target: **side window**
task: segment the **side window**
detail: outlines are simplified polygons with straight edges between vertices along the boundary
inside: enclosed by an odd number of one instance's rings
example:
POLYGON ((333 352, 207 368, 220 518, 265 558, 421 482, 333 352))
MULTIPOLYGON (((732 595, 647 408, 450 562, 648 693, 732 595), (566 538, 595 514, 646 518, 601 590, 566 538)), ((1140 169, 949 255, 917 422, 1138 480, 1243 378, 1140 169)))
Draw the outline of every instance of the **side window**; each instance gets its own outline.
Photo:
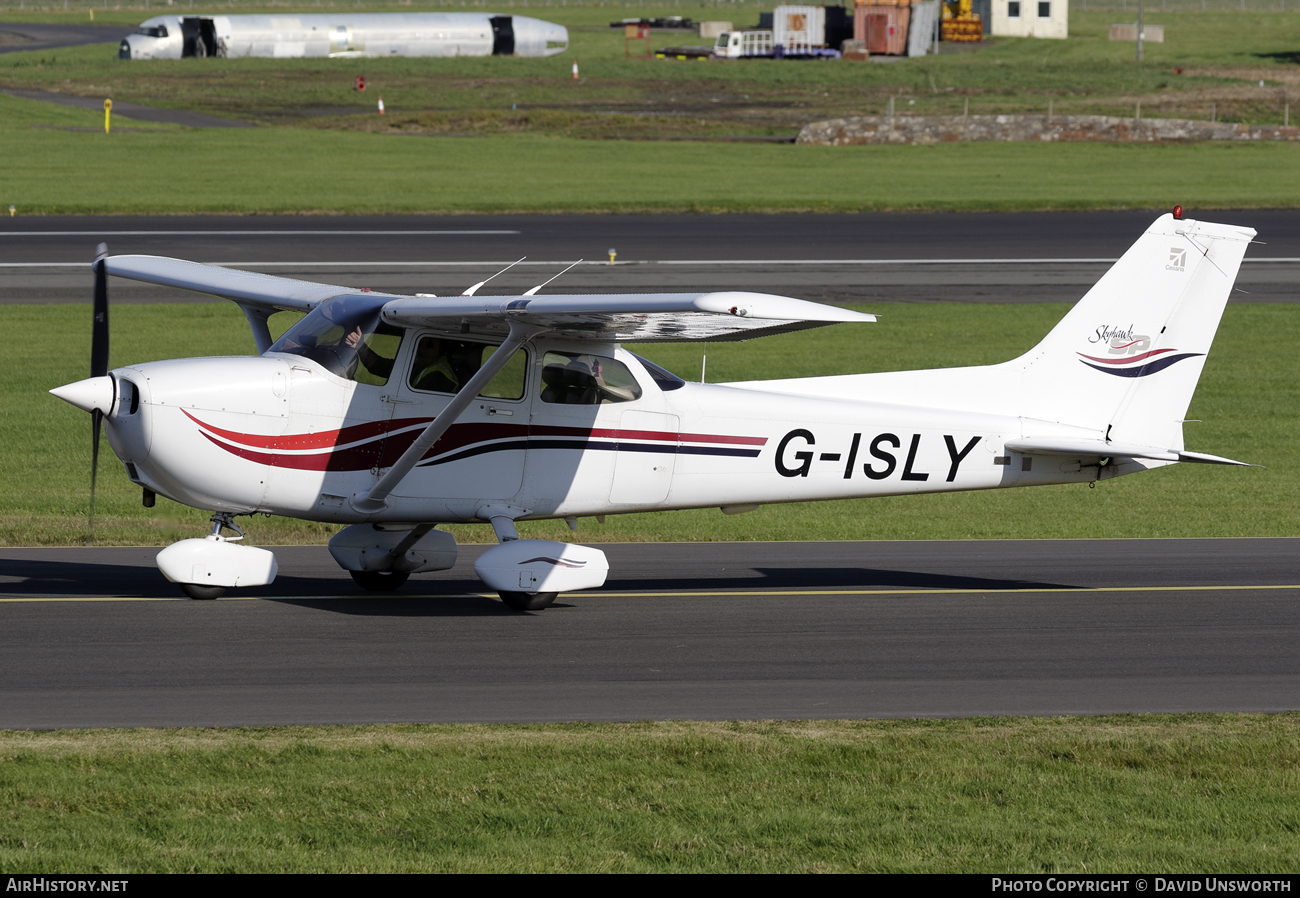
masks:
POLYGON ((1051 18, 1051 5, 1050 0, 1043 2, 1040 0, 1037 5, 1038 11, 1038 18, 1051 18))
POLYGON ((374 331, 364 336, 357 348, 358 362, 354 372, 354 379, 360 383, 381 386, 386 385, 391 374, 402 339, 403 330, 381 323, 374 331))
POLYGON ((1017 18, 1021 17, 1021 5, 1019 0, 1009 0, 1008 5, 1008 18, 1017 18))
POLYGON ((547 352, 544 357, 541 400, 548 403, 586 405, 632 401, 641 398, 642 389, 627 367, 615 359, 595 355, 554 352, 547 352))
MULTIPOLYGON (((418 342, 408 381, 412 390, 456 394, 498 348, 494 345, 430 336, 424 336, 418 342)), ((483 397, 507 400, 517 400, 523 398, 527 364, 525 351, 521 349, 515 353, 506 365, 479 394, 483 397)))

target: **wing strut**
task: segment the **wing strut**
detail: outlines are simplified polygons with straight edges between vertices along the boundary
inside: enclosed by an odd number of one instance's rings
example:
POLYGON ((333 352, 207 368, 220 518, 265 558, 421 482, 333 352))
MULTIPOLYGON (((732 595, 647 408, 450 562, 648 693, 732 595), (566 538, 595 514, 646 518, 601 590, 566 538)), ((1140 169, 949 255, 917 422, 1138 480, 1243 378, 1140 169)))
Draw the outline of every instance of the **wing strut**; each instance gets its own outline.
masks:
POLYGON ((387 506, 386 498, 477 397, 480 392, 505 366, 517 350, 526 342, 547 329, 515 319, 510 321, 510 330, 507 338, 469 380, 407 450, 379 480, 365 496, 354 495, 350 503, 354 509, 364 514, 375 514, 387 506))

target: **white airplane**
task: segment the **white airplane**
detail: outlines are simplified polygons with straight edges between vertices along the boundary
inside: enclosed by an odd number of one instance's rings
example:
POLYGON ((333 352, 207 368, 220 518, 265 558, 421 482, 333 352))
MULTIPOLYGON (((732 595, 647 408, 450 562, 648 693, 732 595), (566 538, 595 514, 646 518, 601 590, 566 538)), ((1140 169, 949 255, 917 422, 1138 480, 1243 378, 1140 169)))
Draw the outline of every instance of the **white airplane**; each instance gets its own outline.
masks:
POLYGON ((333 557, 367 590, 393 590, 413 573, 451 568, 458 548, 439 523, 490 522, 500 543, 480 556, 475 571, 511 608, 537 611, 563 592, 602 586, 609 568, 602 551, 572 543, 518 538, 518 520, 563 519, 668 509, 715 507, 733 515, 772 503, 1097 481, 1180 462, 1244 464, 1184 449, 1183 420, 1253 229, 1181 219, 1180 209, 1157 220, 1040 344, 1016 360, 988 366, 717 384, 689 383, 623 347, 638 342, 738 340, 841 322, 872 322, 874 316, 785 297, 753 293, 571 295, 474 296, 485 281, 454 297, 392 296, 142 255, 97 256, 92 377, 50 392, 93 415, 96 454, 101 417, 111 445, 149 506, 156 494, 214 513, 211 536, 174 543, 158 555, 159 568, 191 598, 214 598, 226 588, 266 585, 277 573, 272 552, 239 544, 234 517, 262 512, 347 525, 328 544, 333 557), (108 274, 232 299, 247 315, 260 356, 155 361, 108 370, 107 281, 108 274), (274 342, 266 318, 280 309, 308 313, 274 342))
POLYGON ((118 59, 176 59, 207 56, 280 58, 401 56, 406 57, 506 56, 551 57, 567 50, 569 34, 564 26, 524 16, 505 16, 493 13, 358 13, 343 11, 335 13, 300 15, 165 15, 148 19, 119 45, 118 59))

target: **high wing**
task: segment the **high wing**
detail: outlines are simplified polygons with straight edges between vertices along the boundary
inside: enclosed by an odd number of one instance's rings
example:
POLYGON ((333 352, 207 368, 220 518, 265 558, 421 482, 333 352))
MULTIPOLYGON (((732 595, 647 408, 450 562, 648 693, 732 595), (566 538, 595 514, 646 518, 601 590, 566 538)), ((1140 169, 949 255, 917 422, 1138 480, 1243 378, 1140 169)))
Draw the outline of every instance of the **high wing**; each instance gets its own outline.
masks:
POLYGON ((355 292, 355 288, 320 284, 163 257, 144 255, 109 256, 106 261, 107 273, 114 276, 188 290, 228 299, 263 310, 268 314, 278 310, 308 312, 323 300, 339 295, 355 292))
POLYGON ((124 255, 107 258, 107 272, 112 275, 227 298, 238 303, 250 320, 261 352, 270 345, 265 334, 265 318, 278 310, 308 312, 323 301, 339 296, 360 296, 371 302, 383 302, 382 318, 394 326, 415 326, 504 338, 510 331, 511 320, 524 322, 570 339, 609 342, 733 341, 845 322, 874 322, 872 315, 782 296, 746 292, 672 293, 593 295, 408 297, 376 292, 357 293, 354 288, 320 284, 156 256, 124 255))
POLYGON ((391 324, 463 331, 505 337, 514 319, 550 330, 553 334, 576 340, 639 342, 733 341, 844 322, 874 322, 872 315, 782 296, 745 292, 724 291, 711 293, 523 296, 517 297, 418 297, 391 301, 382 308, 382 318, 391 324))

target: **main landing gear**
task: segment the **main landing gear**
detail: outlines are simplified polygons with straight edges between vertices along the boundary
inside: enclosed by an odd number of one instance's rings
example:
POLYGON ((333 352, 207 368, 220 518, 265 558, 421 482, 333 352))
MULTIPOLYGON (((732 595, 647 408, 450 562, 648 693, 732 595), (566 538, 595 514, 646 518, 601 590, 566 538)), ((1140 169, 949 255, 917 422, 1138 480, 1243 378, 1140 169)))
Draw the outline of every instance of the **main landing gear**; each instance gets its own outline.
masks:
POLYGON ((516 611, 539 611, 551 605, 558 596, 558 592, 548 592, 530 593, 515 591, 497 591, 506 606, 516 611))
POLYGON ((376 571, 349 571, 350 576, 361 588, 375 592, 391 592, 403 585, 409 578, 409 572, 392 571, 388 572, 376 571))

